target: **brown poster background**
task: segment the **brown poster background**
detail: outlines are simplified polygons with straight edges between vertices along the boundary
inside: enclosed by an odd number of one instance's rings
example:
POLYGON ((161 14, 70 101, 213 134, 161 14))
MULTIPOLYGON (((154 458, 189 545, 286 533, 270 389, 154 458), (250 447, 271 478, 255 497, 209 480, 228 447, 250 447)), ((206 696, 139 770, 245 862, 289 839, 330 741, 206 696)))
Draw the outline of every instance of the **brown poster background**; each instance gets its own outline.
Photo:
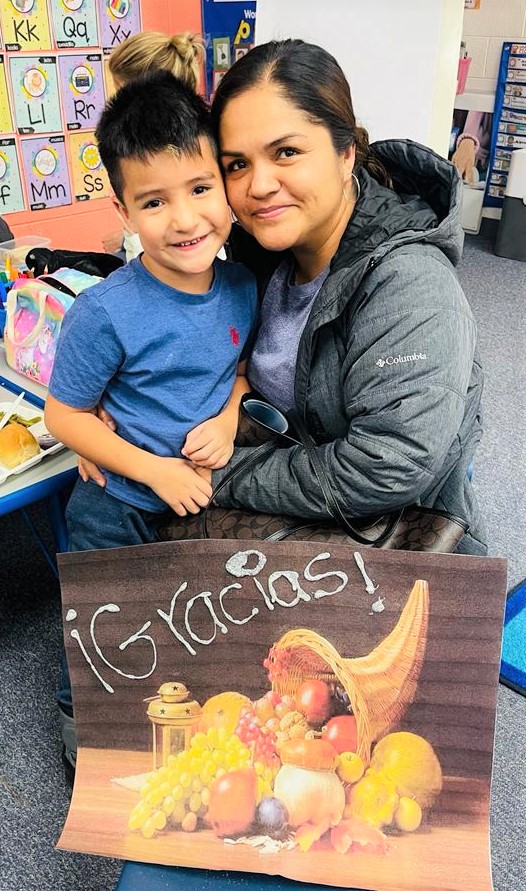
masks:
POLYGON ((61 848, 143 861, 277 874, 302 881, 374 889, 421 889, 425 891, 485 891, 492 887, 489 860, 489 796, 506 574, 505 560, 364 549, 365 568, 379 587, 370 595, 348 547, 309 543, 191 541, 64 555, 59 557, 66 642, 80 750, 72 806, 59 844, 61 848), (325 639, 344 660, 360 659, 380 645, 388 679, 395 677, 408 646, 399 644, 398 627, 417 580, 426 580, 429 591, 427 638, 421 670, 410 704, 391 731, 404 730, 423 737, 435 748, 444 779, 442 792, 415 832, 386 831, 385 850, 358 844, 342 855, 330 845, 330 832, 305 852, 296 847, 263 854, 255 846, 226 843, 202 822, 192 833, 169 825, 149 838, 127 828, 130 814, 140 793, 114 781, 152 770, 152 729, 145 702, 166 681, 183 681, 201 706, 212 695, 235 690, 255 701, 271 688, 263 662, 272 646, 288 632, 306 629, 325 639), (383 644, 392 632, 388 651, 383 644))

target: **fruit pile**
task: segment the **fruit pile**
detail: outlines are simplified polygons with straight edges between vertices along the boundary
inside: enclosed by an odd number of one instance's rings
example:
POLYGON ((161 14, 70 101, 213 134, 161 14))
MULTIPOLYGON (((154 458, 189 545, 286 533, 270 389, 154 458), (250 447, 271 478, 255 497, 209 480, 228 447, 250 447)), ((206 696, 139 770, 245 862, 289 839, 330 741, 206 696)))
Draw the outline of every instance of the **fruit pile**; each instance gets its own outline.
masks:
POLYGON ((201 827, 210 827, 218 838, 241 836, 245 833, 283 840, 293 837, 300 850, 308 850, 322 837, 340 853, 362 847, 385 852, 385 829, 411 832, 419 828, 424 811, 432 806, 442 787, 442 770, 433 748, 424 738, 409 732, 390 733, 376 743, 369 766, 358 756, 357 723, 340 689, 317 678, 303 680, 292 697, 270 691, 253 702, 239 692, 225 692, 210 698, 203 706, 198 732, 192 737, 189 749, 169 757, 166 765, 149 775, 127 825, 149 839, 170 826, 190 833, 201 827))
POLYGON ((222 796, 228 795, 235 804, 236 792, 233 783, 224 787, 228 778, 245 770, 258 800, 272 793, 273 770, 258 761, 252 764, 252 751, 235 735, 229 736, 225 728, 211 727, 206 733, 198 732, 192 737, 189 749, 169 757, 166 765, 151 773, 140 791, 141 799, 132 810, 128 823, 129 830, 140 830, 144 837, 148 838, 170 826, 189 832, 196 830, 198 820, 205 817, 211 806, 211 787, 223 777, 222 796))

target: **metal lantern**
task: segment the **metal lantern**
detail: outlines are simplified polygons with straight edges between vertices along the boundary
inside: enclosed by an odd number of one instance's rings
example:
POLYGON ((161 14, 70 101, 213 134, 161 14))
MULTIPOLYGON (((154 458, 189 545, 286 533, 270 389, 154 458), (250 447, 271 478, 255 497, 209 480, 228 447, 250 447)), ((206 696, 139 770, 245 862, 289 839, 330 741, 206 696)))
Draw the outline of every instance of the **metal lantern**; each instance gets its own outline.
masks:
POLYGON ((175 755, 189 747, 191 737, 197 730, 201 714, 201 708, 197 701, 190 699, 190 693, 184 684, 177 682, 168 682, 162 684, 158 690, 158 696, 150 698, 146 714, 152 723, 153 741, 153 769, 162 766, 166 766, 169 755, 175 755))

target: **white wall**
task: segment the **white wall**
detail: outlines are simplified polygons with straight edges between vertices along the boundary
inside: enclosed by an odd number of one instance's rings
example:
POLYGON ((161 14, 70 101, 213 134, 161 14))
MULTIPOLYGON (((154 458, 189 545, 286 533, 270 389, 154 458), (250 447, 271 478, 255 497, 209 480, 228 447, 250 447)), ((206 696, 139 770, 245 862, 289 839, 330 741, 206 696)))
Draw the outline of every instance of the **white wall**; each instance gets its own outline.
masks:
POLYGON ((393 137, 410 138, 429 145, 446 156, 449 142, 464 8, 464 0, 257 0, 256 40, 258 44, 273 38, 298 37, 322 45, 338 59, 350 82, 356 116, 361 124, 367 128, 373 140, 393 137))
POLYGON ((488 93, 493 95, 495 91, 502 45, 505 41, 518 42, 526 40, 526 0, 481 0, 479 10, 465 10, 463 28, 463 35, 468 53, 472 58, 469 75, 466 86, 466 92, 488 93))

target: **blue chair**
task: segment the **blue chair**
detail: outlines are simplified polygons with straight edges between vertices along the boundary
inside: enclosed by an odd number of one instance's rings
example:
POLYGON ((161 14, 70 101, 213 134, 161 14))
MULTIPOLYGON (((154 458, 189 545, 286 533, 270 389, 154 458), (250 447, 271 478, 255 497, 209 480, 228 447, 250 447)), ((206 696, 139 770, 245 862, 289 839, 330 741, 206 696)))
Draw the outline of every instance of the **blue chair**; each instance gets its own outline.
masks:
POLYGON ((326 885, 313 884, 304 885, 280 876, 245 873, 234 871, 219 871, 181 867, 170 867, 130 862, 124 866, 115 891, 175 891, 180 888, 186 891, 246 891, 297 891, 302 887, 311 891, 335 891, 326 885))

